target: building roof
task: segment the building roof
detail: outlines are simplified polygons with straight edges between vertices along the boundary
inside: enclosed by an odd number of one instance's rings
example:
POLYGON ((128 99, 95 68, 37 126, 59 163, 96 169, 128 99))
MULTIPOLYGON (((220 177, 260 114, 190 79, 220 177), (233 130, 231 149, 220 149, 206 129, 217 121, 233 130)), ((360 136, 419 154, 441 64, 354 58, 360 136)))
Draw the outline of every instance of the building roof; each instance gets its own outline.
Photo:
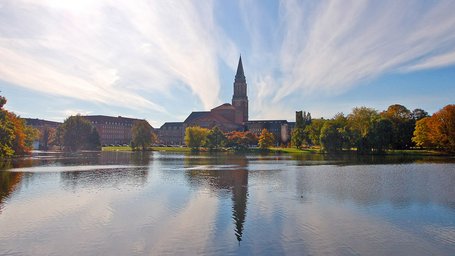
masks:
POLYGON ((187 123, 192 121, 196 119, 198 119, 206 115, 210 114, 210 112, 208 111, 194 111, 196 112, 192 112, 185 120, 184 123, 187 123))
POLYGON ((237 71, 235 76, 235 80, 236 82, 239 81, 244 81, 242 82, 246 81, 246 78, 245 78, 243 66, 241 56, 240 56, 238 64, 237 71))
POLYGON ((27 125, 34 126, 45 126, 56 127, 60 125, 61 124, 63 123, 58 122, 45 120, 36 118, 32 119, 33 118, 24 118, 25 121, 27 125))
POLYGON ((113 116, 95 115, 88 115, 84 116, 81 116, 90 121, 95 121, 102 122, 106 121, 111 122, 132 122, 140 120, 145 120, 143 119, 130 118, 119 116, 115 117, 113 116))
POLYGON ((147 121, 144 119, 129 118, 120 116, 114 117, 114 116, 94 115, 88 115, 86 116, 81 116, 84 118, 92 122, 103 123, 114 123, 131 124, 135 122, 136 121, 147 121))
POLYGON ((252 123, 288 123, 288 121, 286 120, 250 120, 245 123, 249 124, 248 123, 254 124, 252 123))
POLYGON ((170 127, 183 126, 183 122, 167 122, 163 124, 160 128, 160 129, 163 128, 170 127))
POLYGON ((229 103, 225 103, 212 109, 212 111, 215 110, 221 110, 226 109, 231 110, 235 110, 235 107, 233 106, 229 103))

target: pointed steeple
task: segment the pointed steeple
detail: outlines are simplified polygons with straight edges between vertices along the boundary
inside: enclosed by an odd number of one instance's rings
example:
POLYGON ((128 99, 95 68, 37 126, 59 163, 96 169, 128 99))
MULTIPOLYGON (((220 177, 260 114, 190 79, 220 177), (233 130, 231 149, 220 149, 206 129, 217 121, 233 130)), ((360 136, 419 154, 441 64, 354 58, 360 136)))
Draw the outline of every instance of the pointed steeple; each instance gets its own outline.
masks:
POLYGON ((240 54, 239 63, 238 61, 238 66, 235 78, 236 83, 238 81, 245 81, 246 79, 244 73, 242 61, 241 56, 240 54))

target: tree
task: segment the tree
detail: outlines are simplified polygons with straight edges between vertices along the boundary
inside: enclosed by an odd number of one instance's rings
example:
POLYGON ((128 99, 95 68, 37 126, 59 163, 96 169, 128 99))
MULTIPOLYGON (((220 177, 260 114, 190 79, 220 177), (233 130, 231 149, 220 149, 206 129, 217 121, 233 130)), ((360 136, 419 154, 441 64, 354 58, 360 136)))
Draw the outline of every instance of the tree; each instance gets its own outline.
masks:
POLYGON ((261 133, 258 144, 260 149, 267 149, 273 146, 275 139, 273 133, 266 131, 268 130, 264 128, 261 133))
POLYGON ((392 123, 392 139, 391 143, 393 149, 404 149, 408 148, 412 146, 412 138, 415 125, 415 121, 412 114, 410 110, 403 106, 398 104, 390 105, 387 110, 381 113, 381 117, 382 116, 389 119, 392 123))
POLYGON ((435 147, 445 151, 451 152, 455 152, 455 105, 451 104, 446 106, 432 115, 431 117, 426 117, 418 121, 417 121, 413 139, 417 146, 426 147, 435 147))
POLYGON ((148 122, 144 120, 142 120, 134 122, 132 129, 132 141, 131 145, 133 150, 140 147, 142 151, 145 151, 152 143, 152 128, 148 122))
POLYGON ((371 147, 370 142, 368 139, 368 135, 373 124, 379 117, 378 113, 375 109, 364 107, 357 107, 353 109, 352 113, 347 116, 347 126, 349 138, 349 146, 356 146, 358 153, 366 153, 371 151, 371 147))
POLYGON ((417 121, 418 121, 426 117, 429 117, 428 111, 427 113, 425 110, 417 108, 413 110, 411 115, 414 120, 417 121))
POLYGON ((93 142, 89 141, 93 138, 93 128, 90 122, 81 116, 77 115, 75 116, 71 116, 67 118, 58 130, 59 135, 61 135, 63 145, 65 150, 71 151, 75 151, 83 149, 92 149, 93 142))
POLYGON ((443 150, 451 152, 455 152, 455 104, 451 104, 453 105, 448 105, 443 108, 437 112, 433 114, 430 120, 430 136, 432 143, 443 150))
POLYGON ((96 128, 96 127, 93 126, 87 140, 87 149, 96 150, 96 149, 100 149, 101 145, 100 140, 100 136, 96 128))
POLYGON ((379 118, 373 122, 373 124, 370 128, 367 138, 369 143, 368 143, 374 151, 381 152, 382 152, 390 146, 392 139, 392 135, 393 127, 392 123, 389 119, 385 118, 379 118))
POLYGON ((199 150, 199 148, 206 144, 207 135, 209 134, 209 130, 205 128, 202 128, 198 126, 194 126, 192 127, 187 127, 185 130, 185 136, 184 141, 185 139, 185 144, 193 150, 199 150))
POLYGON ((54 141, 55 137, 56 129, 45 126, 40 136, 40 149, 47 150, 49 149, 49 146, 55 143, 54 141))
POLYGON ((14 153, 13 146, 12 144, 15 138, 14 127, 14 125, 9 118, 8 113, 9 112, 2 108, 6 103, 7 101, 5 97, 1 96, 0 97, 0 157, 8 157, 13 155, 14 153))
POLYGON ((302 147, 304 143, 308 143, 309 139, 308 134, 305 130, 306 127, 310 125, 312 121, 311 119, 311 115, 308 111, 308 113, 300 111, 296 111, 296 121, 294 129, 292 130, 291 137, 291 143, 294 147, 298 148, 302 147))
POLYGON ((305 129, 301 128, 296 128, 292 130, 291 138, 291 142, 292 146, 296 148, 300 148, 303 146, 305 137, 306 137, 305 129))
POLYGON ((258 143, 258 139, 257 136, 252 133, 248 131, 243 132, 237 131, 232 131, 234 132, 229 132, 227 135, 227 146, 232 147, 237 151, 240 151, 245 150, 250 146, 256 145, 258 143))
POLYGON ((412 141, 417 145, 415 146, 429 148, 434 146, 434 145, 431 139, 431 133, 430 126, 431 118, 429 117, 424 117, 416 122, 415 131, 414 129, 412 141))
POLYGON ((323 150, 330 153, 333 152, 337 152, 342 150, 343 142, 343 138, 341 132, 333 120, 325 122, 321 130, 320 139, 320 143, 322 147, 323 150))
POLYGON ((310 125, 306 126, 305 131, 306 135, 308 138, 308 143, 314 145, 320 145, 320 133, 323 125, 325 121, 322 119, 313 119, 310 125))
POLYGON ((33 142, 37 137, 39 133, 36 129, 26 125, 24 120, 12 112, 10 112, 3 108, 7 101, 5 97, 0 96, 0 157, 8 157, 14 155, 18 155, 29 154, 31 151, 33 142))
POLYGON ((206 145, 210 150, 218 149, 222 147, 226 144, 227 138, 225 134, 216 126, 210 130, 207 136, 206 145))
POLYGON ((8 119, 13 123, 14 135, 14 139, 12 145, 13 150, 15 155, 21 155, 28 154, 32 151, 33 141, 39 138, 39 131, 33 127, 25 125, 25 120, 17 116, 11 112, 7 112, 8 119))

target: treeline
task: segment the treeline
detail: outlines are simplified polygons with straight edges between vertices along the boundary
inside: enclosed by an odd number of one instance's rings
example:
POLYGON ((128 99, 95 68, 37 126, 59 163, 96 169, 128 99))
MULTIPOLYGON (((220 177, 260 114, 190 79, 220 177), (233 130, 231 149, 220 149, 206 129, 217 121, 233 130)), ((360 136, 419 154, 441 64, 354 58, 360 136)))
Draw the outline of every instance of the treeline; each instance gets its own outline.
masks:
POLYGON ((0 158, 27 154, 31 151, 33 142, 39 135, 39 131, 32 127, 26 125, 24 120, 12 112, 6 110, 2 107, 7 103, 6 97, 0 96, 0 158))
POLYGON ((312 119, 310 114, 296 112, 296 124, 291 136, 291 145, 297 148, 316 146, 327 152, 337 152, 343 150, 355 150, 360 153, 384 152, 389 149, 399 150, 420 147, 450 152, 455 152, 455 105, 448 105, 431 116, 424 110, 418 109, 411 111, 404 106, 397 104, 389 106, 385 111, 380 112, 374 109, 366 107, 356 107, 346 116, 342 113, 337 114, 331 119, 312 119))
POLYGON ((217 151, 223 148, 230 148, 236 151, 243 151, 253 146, 259 146, 259 148, 265 150, 271 147, 274 143, 274 135, 265 129, 263 129, 259 137, 248 131, 236 131, 225 133, 215 126, 214 128, 210 129, 202 128, 198 126, 194 126, 185 128, 185 144, 194 151, 198 151, 202 148, 208 149, 210 151, 217 151))

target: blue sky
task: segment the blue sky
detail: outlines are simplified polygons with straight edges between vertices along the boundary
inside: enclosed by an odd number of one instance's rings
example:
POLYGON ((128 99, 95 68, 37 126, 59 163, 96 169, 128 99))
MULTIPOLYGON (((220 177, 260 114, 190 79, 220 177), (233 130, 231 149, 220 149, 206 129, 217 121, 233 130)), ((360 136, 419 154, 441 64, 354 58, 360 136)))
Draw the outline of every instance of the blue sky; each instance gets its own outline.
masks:
POLYGON ((431 113, 455 101, 455 1, 238 1, 201 1, 39 0, 2 0, 0 4, 0 91, 8 100, 7 108, 24 117, 32 117, 60 121, 72 114, 97 114, 146 118, 155 128, 167 121, 183 121, 191 111, 208 110, 222 103, 231 101, 233 82, 239 55, 241 53, 247 80, 250 108, 250 119, 287 119, 293 122, 295 110, 311 111, 313 117, 330 118, 338 112, 349 113, 354 106, 366 106, 384 110, 391 104, 400 103, 411 109, 422 108, 431 113))

